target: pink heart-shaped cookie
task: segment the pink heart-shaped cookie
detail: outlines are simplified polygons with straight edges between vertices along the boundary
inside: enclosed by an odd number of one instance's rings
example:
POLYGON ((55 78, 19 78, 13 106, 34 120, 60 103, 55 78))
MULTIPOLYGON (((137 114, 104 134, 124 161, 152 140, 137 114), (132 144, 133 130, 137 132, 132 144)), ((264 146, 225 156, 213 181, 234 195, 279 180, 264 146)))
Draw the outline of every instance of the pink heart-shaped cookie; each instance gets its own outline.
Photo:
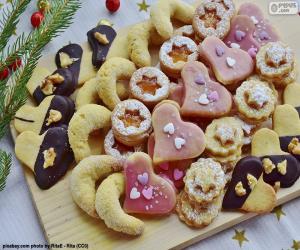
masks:
POLYGON ((175 191, 173 187, 168 181, 161 177, 157 175, 153 172, 152 161, 149 155, 141 152, 137 152, 128 157, 126 161, 124 166, 126 187, 126 195, 123 208, 125 212, 129 213, 144 214, 161 215, 170 213, 174 209, 176 202, 176 195, 175 191), (146 172, 148 176, 148 180, 147 184, 141 184, 139 176, 145 176, 146 172))
POLYGON ((218 81, 227 86, 233 89, 237 87, 240 82, 244 80, 251 75, 254 69, 254 64, 253 60, 249 54, 243 50, 236 48, 231 48, 227 47, 223 41, 216 37, 207 37, 202 43, 199 47, 200 58, 210 65, 218 81))
POLYGON ((154 164, 159 164, 164 162, 188 159, 194 158, 200 155, 204 151, 205 147, 205 137, 203 132, 201 128, 194 124, 189 122, 184 122, 181 118, 179 110, 180 109, 178 104, 172 101, 163 101, 155 107, 152 116, 152 122, 154 131, 155 139, 155 144, 154 149, 153 160, 154 164), (165 128, 171 124, 174 128, 174 133, 169 133, 165 128))
POLYGON ((214 118, 220 117, 230 112, 232 105, 232 97, 229 91, 225 87, 218 83, 210 79, 207 68, 200 62, 190 62, 186 63, 181 73, 184 85, 184 92, 183 103, 180 111, 183 116, 193 117, 197 117, 214 118))

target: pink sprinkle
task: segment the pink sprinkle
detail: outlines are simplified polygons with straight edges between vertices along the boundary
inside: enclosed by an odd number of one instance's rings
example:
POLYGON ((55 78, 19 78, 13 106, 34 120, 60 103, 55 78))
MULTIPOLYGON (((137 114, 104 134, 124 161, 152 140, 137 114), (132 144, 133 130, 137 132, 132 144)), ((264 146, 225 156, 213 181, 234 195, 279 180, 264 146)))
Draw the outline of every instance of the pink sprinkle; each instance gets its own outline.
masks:
POLYGON ((248 54, 253 58, 255 58, 258 50, 257 48, 251 48, 248 50, 248 54))
POLYGON ((217 91, 213 91, 208 95, 208 99, 211 101, 215 102, 219 100, 219 95, 217 91))
POLYGON ((148 189, 144 188, 142 191, 143 196, 148 200, 150 200, 152 198, 153 192, 153 188, 151 185, 148 189))
POLYGON ((200 74, 196 76, 194 80, 196 84, 203 85, 205 84, 205 80, 203 75, 201 74, 200 74))
POLYGON ((173 176, 175 181, 176 181, 180 180, 183 176, 184 175, 183 171, 180 170, 176 168, 175 170, 174 168, 173 176))
POLYGON ((236 41, 240 42, 241 41, 245 38, 246 34, 246 33, 240 30, 236 30, 235 35, 235 37, 236 41))
POLYGON ((270 38, 269 34, 265 31, 263 31, 259 33, 259 38, 262 40, 269 40, 270 38))
POLYGON ((225 51, 223 47, 218 45, 216 47, 216 53, 218 57, 220 57, 224 55, 225 53, 225 51))

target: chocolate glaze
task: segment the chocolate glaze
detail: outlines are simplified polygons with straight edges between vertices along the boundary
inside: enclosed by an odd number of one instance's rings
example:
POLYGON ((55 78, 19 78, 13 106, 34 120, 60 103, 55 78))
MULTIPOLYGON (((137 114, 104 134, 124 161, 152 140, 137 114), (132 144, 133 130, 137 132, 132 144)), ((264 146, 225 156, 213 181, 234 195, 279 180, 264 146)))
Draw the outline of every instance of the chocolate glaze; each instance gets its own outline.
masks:
POLYGON ((275 185, 275 182, 280 181, 280 187, 285 188, 291 187, 297 180, 299 178, 300 174, 300 164, 297 160, 296 158, 289 154, 285 155, 277 155, 267 156, 261 157, 261 159, 268 158, 277 166, 277 164, 283 162, 281 161, 287 160, 287 173, 284 175, 280 174, 276 168, 269 174, 264 173, 263 177, 265 182, 271 185, 275 185))
POLYGON ((66 173, 69 167, 74 159, 73 153, 70 147, 68 140, 68 136, 67 129, 63 127, 54 127, 56 128, 51 128, 47 131, 45 135, 42 143, 40 146, 39 152, 37 158, 35 162, 34 170, 35 174, 35 180, 38 186, 42 189, 48 189, 58 182, 66 173), (44 157, 43 152, 53 147, 56 153, 56 157, 54 161, 54 165, 45 169, 43 168, 44 161, 44 157))
POLYGON ((100 25, 87 32, 87 37, 93 53, 92 56, 92 63, 98 70, 104 62, 112 43, 116 36, 116 34, 115 30, 111 27, 107 25, 100 25), (94 37, 94 32, 98 32, 102 34, 105 34, 106 36, 109 41, 109 43, 105 45, 104 44, 100 44, 98 40, 94 37))
MULTIPOLYGON (((286 152, 289 152, 288 147, 288 146, 292 140, 294 138, 298 138, 300 141, 300 135, 296 135, 294 136, 282 136, 278 139, 280 139, 280 145, 282 150, 286 152)), ((297 158, 298 161, 300 161, 300 155, 291 154, 296 158, 297 158)))
POLYGON ((75 111, 75 107, 74 103, 70 98, 56 95, 53 98, 46 113, 45 119, 42 125, 41 129, 40 134, 42 134, 47 130, 50 128, 55 127, 60 127, 64 125, 68 126, 69 122, 73 115, 75 111), (49 114, 51 109, 59 111, 62 115, 62 118, 58 122, 52 123, 48 126, 46 125, 49 114))
POLYGON ((222 207, 225 209, 234 209, 241 208, 251 192, 251 190, 248 184, 247 175, 247 174, 251 174, 252 175, 257 179, 259 179, 263 171, 262 163, 260 159, 261 158, 250 156, 249 156, 242 159, 237 163, 235 168, 233 172, 232 179, 228 186, 228 188, 225 194, 223 201, 222 207), (242 181, 240 182, 242 182, 244 189, 246 189, 246 194, 243 196, 238 196, 235 191, 235 187, 238 182, 242 181))
MULTIPOLYGON (((73 93, 75 89, 77 84, 74 79, 72 72, 68 69, 60 68, 58 69, 52 73, 52 75, 57 73, 64 77, 64 81, 62 83, 55 85, 56 88, 53 94, 56 95, 68 96, 72 94, 73 93)), ((37 103, 40 104, 47 95, 45 95, 42 91, 40 86, 38 86, 35 90, 33 94, 33 96, 37 103)))

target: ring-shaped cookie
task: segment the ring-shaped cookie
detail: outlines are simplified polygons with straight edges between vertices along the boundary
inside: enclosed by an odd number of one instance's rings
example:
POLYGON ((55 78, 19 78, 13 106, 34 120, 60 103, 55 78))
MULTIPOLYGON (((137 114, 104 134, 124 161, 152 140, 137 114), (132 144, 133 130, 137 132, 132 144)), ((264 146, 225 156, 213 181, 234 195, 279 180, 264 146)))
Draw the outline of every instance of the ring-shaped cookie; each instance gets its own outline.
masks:
POLYGON ((226 36, 230 29, 230 19, 224 8, 220 3, 214 2, 202 2, 196 10, 193 20, 193 27, 196 33, 199 37, 203 39, 210 36, 214 36, 221 39, 226 36))
POLYGON ((70 181, 70 188, 73 199, 78 206, 88 214, 93 217, 97 218, 99 217, 97 213, 95 208, 96 190, 96 183, 102 180, 108 176, 108 175, 122 170, 122 166, 120 161, 115 158, 111 156, 105 155, 92 155, 82 160, 73 170, 71 174, 70 181))
POLYGON ((104 103, 112 111, 116 105, 121 101, 117 93, 117 89, 116 84, 118 80, 127 80, 129 81, 136 68, 133 62, 123 58, 116 57, 107 60, 101 67, 96 75, 99 77, 98 92, 99 96, 104 103))
POLYGON ((172 36, 173 32, 173 26, 171 20, 173 18, 178 20, 186 24, 191 24, 194 12, 194 7, 180 0, 159 0, 154 4, 152 5, 150 15, 151 21, 155 27, 158 33, 164 40, 168 40, 172 36))
POLYGON ((115 138, 122 143, 128 146, 134 146, 142 144, 147 139, 150 134, 152 130, 151 123, 151 113, 144 104, 137 100, 132 99, 128 99, 116 105, 115 109, 113 110, 111 118, 112 122, 112 127, 115 138))
POLYGON ((160 65, 163 72, 169 76, 179 78, 181 71, 187 61, 196 61, 198 58, 198 52, 196 43, 191 39, 187 37, 181 36, 174 36, 169 40, 164 43, 161 47, 159 54, 160 65))
POLYGON ((139 145, 134 147, 130 147, 125 145, 121 143, 117 140, 115 138, 112 129, 107 133, 107 134, 104 140, 104 149, 106 154, 114 157, 120 161, 120 162, 124 163, 129 156, 135 152, 142 152, 143 150, 143 145, 139 145))
POLYGON ((78 162, 88 156, 92 155, 92 150, 88 142, 89 136, 92 132, 102 129, 108 128, 111 124, 111 112, 105 107, 100 105, 92 104, 87 104, 80 108, 74 115, 71 120, 69 124, 68 132, 69 140, 72 150, 73 150, 76 162, 78 162))
POLYGON ((163 72, 158 69, 154 67, 144 67, 134 72, 129 83, 131 94, 134 98, 139 100, 148 106, 153 106, 162 100, 167 99, 169 94, 170 82, 167 76, 163 72))
POLYGON ((227 14, 229 18, 232 18, 235 14, 236 11, 234 2, 231 0, 204 0, 203 3, 208 3, 212 2, 221 4, 225 10, 226 16, 227 14))
POLYGON ((144 227, 144 223, 140 220, 134 217, 129 215, 124 212, 120 205, 119 199, 125 192, 125 179, 123 174, 119 173, 115 173, 107 177, 100 185, 97 191, 96 196, 96 210, 101 219, 103 219, 107 227, 119 232, 125 233, 131 235, 139 235, 143 233, 144 227))

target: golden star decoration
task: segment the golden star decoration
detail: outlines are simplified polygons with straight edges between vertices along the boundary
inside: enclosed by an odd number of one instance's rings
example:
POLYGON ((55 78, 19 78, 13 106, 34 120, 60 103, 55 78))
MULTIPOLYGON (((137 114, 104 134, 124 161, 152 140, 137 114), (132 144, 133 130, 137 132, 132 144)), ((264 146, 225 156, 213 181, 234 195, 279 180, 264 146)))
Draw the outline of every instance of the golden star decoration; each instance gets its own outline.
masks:
POLYGON ((247 241, 247 242, 249 241, 245 236, 245 230, 243 230, 239 231, 235 229, 235 235, 231 238, 238 241, 240 247, 242 247, 242 244, 247 241))
POLYGON ((293 244, 291 248, 295 250, 299 250, 300 248, 300 241, 293 240, 293 244))
POLYGON ((149 7, 151 6, 149 4, 148 6, 145 0, 143 0, 142 3, 138 3, 137 5, 139 6, 139 11, 143 11, 147 12, 149 7))
POLYGON ((279 221, 281 217, 281 216, 285 216, 286 215, 282 209, 282 208, 281 204, 279 207, 278 205, 275 209, 274 207, 274 210, 271 212, 275 214, 278 220, 279 221))

